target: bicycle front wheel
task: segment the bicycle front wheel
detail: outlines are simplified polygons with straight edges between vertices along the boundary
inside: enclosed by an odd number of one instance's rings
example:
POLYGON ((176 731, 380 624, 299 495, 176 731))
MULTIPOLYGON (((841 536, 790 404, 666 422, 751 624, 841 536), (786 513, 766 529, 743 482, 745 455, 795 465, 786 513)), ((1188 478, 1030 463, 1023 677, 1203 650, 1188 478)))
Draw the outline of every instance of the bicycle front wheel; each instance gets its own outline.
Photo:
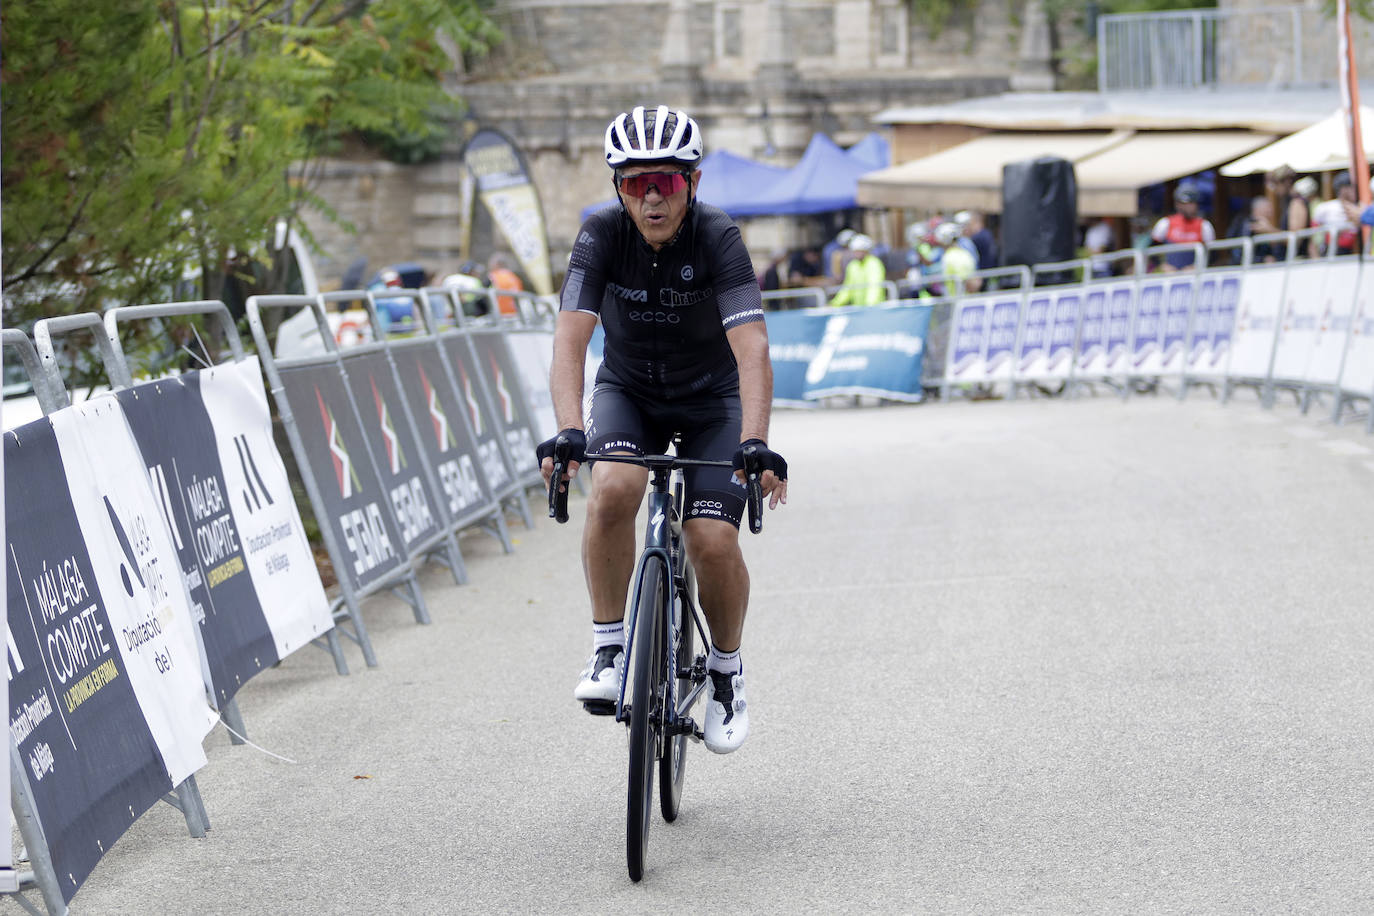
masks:
MULTIPOLYGON (((664 740, 659 772, 660 808, 665 822, 674 822, 679 814, 684 775, 688 736, 684 733, 664 740)), ((694 686, 690 676, 679 676, 692 667, 694 659, 694 638, 693 621, 684 601, 676 619, 676 626, 667 638, 677 637, 676 651, 670 658, 677 670, 675 701, 680 704, 694 686)), ((671 680, 676 673, 669 671, 665 680, 671 680)))
POLYGON ((650 817, 653 805, 653 785, 658 729, 661 713, 662 684, 665 679, 662 620, 666 617, 663 562, 658 558, 651 558, 645 563, 636 612, 634 645, 632 651, 634 672, 629 731, 629 770, 627 806, 627 859, 629 875, 635 883, 641 880, 647 853, 650 817))

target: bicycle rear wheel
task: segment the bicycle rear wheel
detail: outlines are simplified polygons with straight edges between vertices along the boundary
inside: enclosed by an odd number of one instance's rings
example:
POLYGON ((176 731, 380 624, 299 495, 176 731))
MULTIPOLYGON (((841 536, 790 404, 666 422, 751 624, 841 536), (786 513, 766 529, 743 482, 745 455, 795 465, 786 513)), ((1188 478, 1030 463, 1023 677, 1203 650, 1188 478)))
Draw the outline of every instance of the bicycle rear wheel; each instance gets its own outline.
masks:
POLYGON ((630 879, 636 882, 641 880, 646 859, 653 790, 653 779, 657 739, 661 719, 660 684, 666 677, 663 667, 663 630, 664 572, 662 560, 655 557, 645 563, 637 608, 633 649, 634 673, 629 732, 629 771, 627 801, 627 861, 630 879))
MULTIPOLYGON (((664 741, 663 755, 660 761, 659 780, 661 812, 665 822, 672 822, 678 817, 685 771, 685 760, 688 738, 687 734, 679 734, 664 741)), ((687 609, 684 604, 678 614, 676 632, 678 639, 677 650, 672 657, 678 673, 687 671, 692 666, 694 659, 694 629, 687 609)), ((693 686, 690 676, 678 676, 675 691, 675 702, 680 704, 682 699, 688 695, 693 686)), ((674 677, 674 672, 667 672, 665 681, 674 677)))

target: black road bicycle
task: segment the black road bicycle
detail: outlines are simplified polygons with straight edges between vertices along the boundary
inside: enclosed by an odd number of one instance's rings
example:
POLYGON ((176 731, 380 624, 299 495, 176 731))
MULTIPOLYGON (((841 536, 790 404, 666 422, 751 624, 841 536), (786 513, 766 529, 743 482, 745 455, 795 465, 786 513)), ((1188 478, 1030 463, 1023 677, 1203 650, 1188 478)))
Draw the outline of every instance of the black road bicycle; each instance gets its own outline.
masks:
MULTIPOLYGON (((588 454, 584 462, 607 461, 647 467, 651 478, 644 546, 634 576, 620 693, 616 703, 586 703, 589 712, 614 716, 629 727, 629 766, 626 846, 629 877, 637 883, 643 877, 651 814, 655 762, 658 766, 660 809, 665 822, 673 822, 679 814, 688 737, 700 742, 703 732, 689 714, 706 689, 706 656, 695 651, 696 635, 704 648, 710 644, 696 601, 696 577, 682 544, 683 478, 680 470, 685 467, 732 467, 730 462, 684 459, 671 455, 588 454)), ((568 521, 567 490, 561 479, 570 459, 571 443, 560 436, 555 445, 549 500, 549 516, 561 523, 568 521)), ((762 468, 752 445, 744 450, 750 530, 757 534, 762 529, 762 468)))

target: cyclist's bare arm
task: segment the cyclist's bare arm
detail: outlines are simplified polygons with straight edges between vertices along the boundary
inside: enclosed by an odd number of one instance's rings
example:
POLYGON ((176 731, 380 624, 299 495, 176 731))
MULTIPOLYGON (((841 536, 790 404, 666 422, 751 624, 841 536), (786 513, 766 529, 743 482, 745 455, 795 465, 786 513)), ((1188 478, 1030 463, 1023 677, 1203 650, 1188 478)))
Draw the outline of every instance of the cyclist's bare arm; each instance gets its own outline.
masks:
MULTIPOLYGON (((560 311, 556 319, 550 380, 550 389, 559 430, 583 428, 583 402, 586 350, 597 323, 597 316, 577 311, 560 311)), ((547 484, 553 468, 553 460, 546 458, 540 466, 547 484)), ((579 467, 578 462, 572 462, 568 469, 568 476, 574 475, 579 467)))
MULTIPOLYGON (((739 387, 742 415, 741 442, 753 439, 767 441, 771 412, 773 378, 766 327, 762 320, 735 326, 725 333, 735 357, 739 375, 739 387)), ((787 482, 778 480, 772 471, 765 471, 762 476, 763 495, 769 498, 769 507, 773 508, 786 503, 787 482)), ((736 473, 742 480, 744 474, 736 473)))

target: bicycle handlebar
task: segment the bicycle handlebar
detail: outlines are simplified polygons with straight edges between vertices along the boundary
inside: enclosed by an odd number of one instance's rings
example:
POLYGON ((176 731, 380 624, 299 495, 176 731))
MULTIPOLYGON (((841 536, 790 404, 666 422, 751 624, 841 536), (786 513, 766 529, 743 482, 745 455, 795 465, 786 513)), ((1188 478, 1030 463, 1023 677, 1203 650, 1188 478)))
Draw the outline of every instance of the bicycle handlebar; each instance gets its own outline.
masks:
MULTIPOLYGON (((596 461, 630 464, 647 468, 660 468, 666 471, 686 467, 716 467, 733 469, 732 462, 682 458, 666 455, 644 456, 590 453, 584 456, 583 463, 590 464, 596 461)), ((549 486, 549 516, 561 524, 568 521, 568 488, 563 485, 562 475, 566 472, 571 456, 571 441, 560 435, 554 445, 554 464, 549 486)), ((744 448, 749 529, 754 534, 760 533, 763 526, 762 512, 763 502, 761 479, 762 472, 755 445, 744 448)))

